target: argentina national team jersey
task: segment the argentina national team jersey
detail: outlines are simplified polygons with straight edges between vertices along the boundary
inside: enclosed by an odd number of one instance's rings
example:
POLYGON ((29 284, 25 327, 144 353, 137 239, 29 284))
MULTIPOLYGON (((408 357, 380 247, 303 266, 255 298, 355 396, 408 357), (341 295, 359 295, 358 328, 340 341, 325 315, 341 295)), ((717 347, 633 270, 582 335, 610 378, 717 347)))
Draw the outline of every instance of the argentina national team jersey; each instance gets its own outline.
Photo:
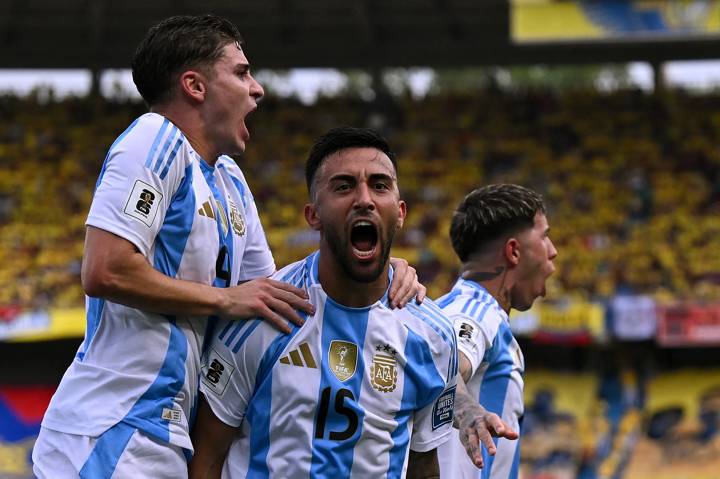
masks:
MULTIPOLYGON (((137 119, 111 146, 100 173, 87 224, 114 234, 131 242, 156 270, 170 277, 221 287, 272 274, 274 265, 250 190, 241 171, 231 158, 220 157, 213 168, 199 157, 180 130, 162 116, 149 112, 137 119)), ((155 314, 97 298, 87 298, 87 325, 85 338, 51 402, 42 424, 46 428, 66 433, 97 437, 121 421, 161 440, 192 450, 188 430, 196 404, 201 354, 208 317, 175 316, 155 314)))
MULTIPOLYGON (((488 410, 497 414, 514 430, 519 432, 520 424, 523 413, 523 383, 524 361, 520 348, 511 331, 507 315, 496 300, 478 283, 460 278, 449 293, 438 299, 437 303, 453 322, 458 342, 458 350, 468 358, 472 367, 471 377, 467 384, 468 392, 488 410)), ((484 468, 480 471, 472 464, 459 440, 457 431, 453 431, 453 438, 439 448, 441 476, 455 479, 486 478, 518 478, 520 446, 519 440, 494 439, 497 449, 496 456, 488 456, 483 447, 484 468)))
POLYGON ((451 428, 457 366, 457 350, 451 323, 431 300, 427 300, 421 305, 410 303, 403 309, 390 309, 385 297, 365 309, 345 307, 328 298, 318 281, 318 251, 305 259, 281 270, 274 277, 306 289, 317 312, 288 335, 281 333, 262 321, 228 322, 218 329, 203 365, 201 388, 216 416, 227 425, 240 428, 224 466, 223 477, 362 478, 381 477, 400 478, 405 476, 409 450, 421 452, 432 450, 447 439, 451 428))

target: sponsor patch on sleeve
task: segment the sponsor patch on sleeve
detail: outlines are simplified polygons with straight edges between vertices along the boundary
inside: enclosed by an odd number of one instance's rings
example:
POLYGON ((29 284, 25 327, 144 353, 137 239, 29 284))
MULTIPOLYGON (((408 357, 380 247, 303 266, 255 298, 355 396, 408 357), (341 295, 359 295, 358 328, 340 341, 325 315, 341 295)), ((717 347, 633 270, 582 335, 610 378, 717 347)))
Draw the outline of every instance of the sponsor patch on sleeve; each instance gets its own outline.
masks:
POLYGON ((206 362, 203 366, 202 373, 202 382, 212 391, 219 396, 223 395, 235 368, 222 358, 215 350, 211 350, 206 362))
POLYGON ((163 197, 162 193, 152 186, 140 180, 136 180, 125 206, 124 213, 141 221, 149 227, 151 227, 155 219, 161 201, 163 197))
POLYGON ((454 404, 455 398, 456 386, 454 386, 444 391, 436 401, 433 407, 432 426, 433 431, 448 423, 451 423, 453 419, 454 404))

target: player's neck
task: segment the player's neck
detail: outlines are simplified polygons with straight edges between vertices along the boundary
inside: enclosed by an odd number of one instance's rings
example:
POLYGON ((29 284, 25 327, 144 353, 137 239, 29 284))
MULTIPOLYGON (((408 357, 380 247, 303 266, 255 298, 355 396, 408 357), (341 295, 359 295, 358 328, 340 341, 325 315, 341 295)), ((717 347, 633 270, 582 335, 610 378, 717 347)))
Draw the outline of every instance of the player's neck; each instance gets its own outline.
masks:
POLYGON ((218 158, 219 154, 211 146, 204 133, 201 119, 198 115, 196 110, 183 108, 182 106, 170 105, 157 107, 150 110, 166 118, 171 122, 181 131, 192 147, 208 165, 214 166, 218 158))
POLYGON ((511 301, 510 300, 510 293, 513 282, 513 274, 506 266, 498 264, 491 265, 490 263, 484 264, 478 261, 468 261, 462 265, 461 276, 463 279, 473 281, 479 284, 488 291, 499 304, 504 311, 509 314, 511 301))
POLYGON ((371 305, 383 297, 389 285, 388 270, 387 262, 384 269, 375 281, 369 282, 360 282, 350 278, 339 263, 335 261, 331 253, 321 248, 318 269, 319 281, 326 294, 333 300, 341 305, 353 308, 363 308, 371 305))

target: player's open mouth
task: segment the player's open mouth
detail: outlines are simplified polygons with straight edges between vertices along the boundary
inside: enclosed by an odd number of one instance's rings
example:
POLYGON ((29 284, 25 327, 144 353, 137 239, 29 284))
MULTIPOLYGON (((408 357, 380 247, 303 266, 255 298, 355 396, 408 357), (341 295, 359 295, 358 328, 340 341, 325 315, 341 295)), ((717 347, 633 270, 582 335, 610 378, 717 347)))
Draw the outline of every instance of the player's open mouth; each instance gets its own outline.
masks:
POLYGON ((360 220, 353 224, 351 231, 351 242, 354 255, 360 259, 368 259, 372 257, 375 252, 378 240, 378 234, 375 226, 370 221, 364 220, 360 220))

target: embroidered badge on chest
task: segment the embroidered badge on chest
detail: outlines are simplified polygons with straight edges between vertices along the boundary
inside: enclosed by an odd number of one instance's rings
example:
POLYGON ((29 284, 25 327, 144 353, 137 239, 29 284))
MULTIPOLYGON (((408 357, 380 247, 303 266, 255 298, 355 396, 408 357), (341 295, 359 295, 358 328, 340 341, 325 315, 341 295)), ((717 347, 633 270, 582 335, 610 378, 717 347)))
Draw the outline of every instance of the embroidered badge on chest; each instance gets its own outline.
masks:
POLYGON ((396 360, 397 351, 388 344, 376 346, 376 352, 373 358, 373 363, 370 369, 371 383, 372 387, 377 390, 386 393, 394 391, 396 387, 398 374, 397 369, 397 358, 396 360))
POLYGON ((357 365, 358 345, 346 341, 332 340, 330 346, 328 353, 328 361, 330 368, 333 373, 339 380, 344 382, 352 377, 356 371, 357 365))
POLYGON ((232 226, 233 231, 239 236, 243 236, 246 231, 246 227, 244 217, 235 203, 231 201, 228 201, 230 212, 230 222, 232 226))

